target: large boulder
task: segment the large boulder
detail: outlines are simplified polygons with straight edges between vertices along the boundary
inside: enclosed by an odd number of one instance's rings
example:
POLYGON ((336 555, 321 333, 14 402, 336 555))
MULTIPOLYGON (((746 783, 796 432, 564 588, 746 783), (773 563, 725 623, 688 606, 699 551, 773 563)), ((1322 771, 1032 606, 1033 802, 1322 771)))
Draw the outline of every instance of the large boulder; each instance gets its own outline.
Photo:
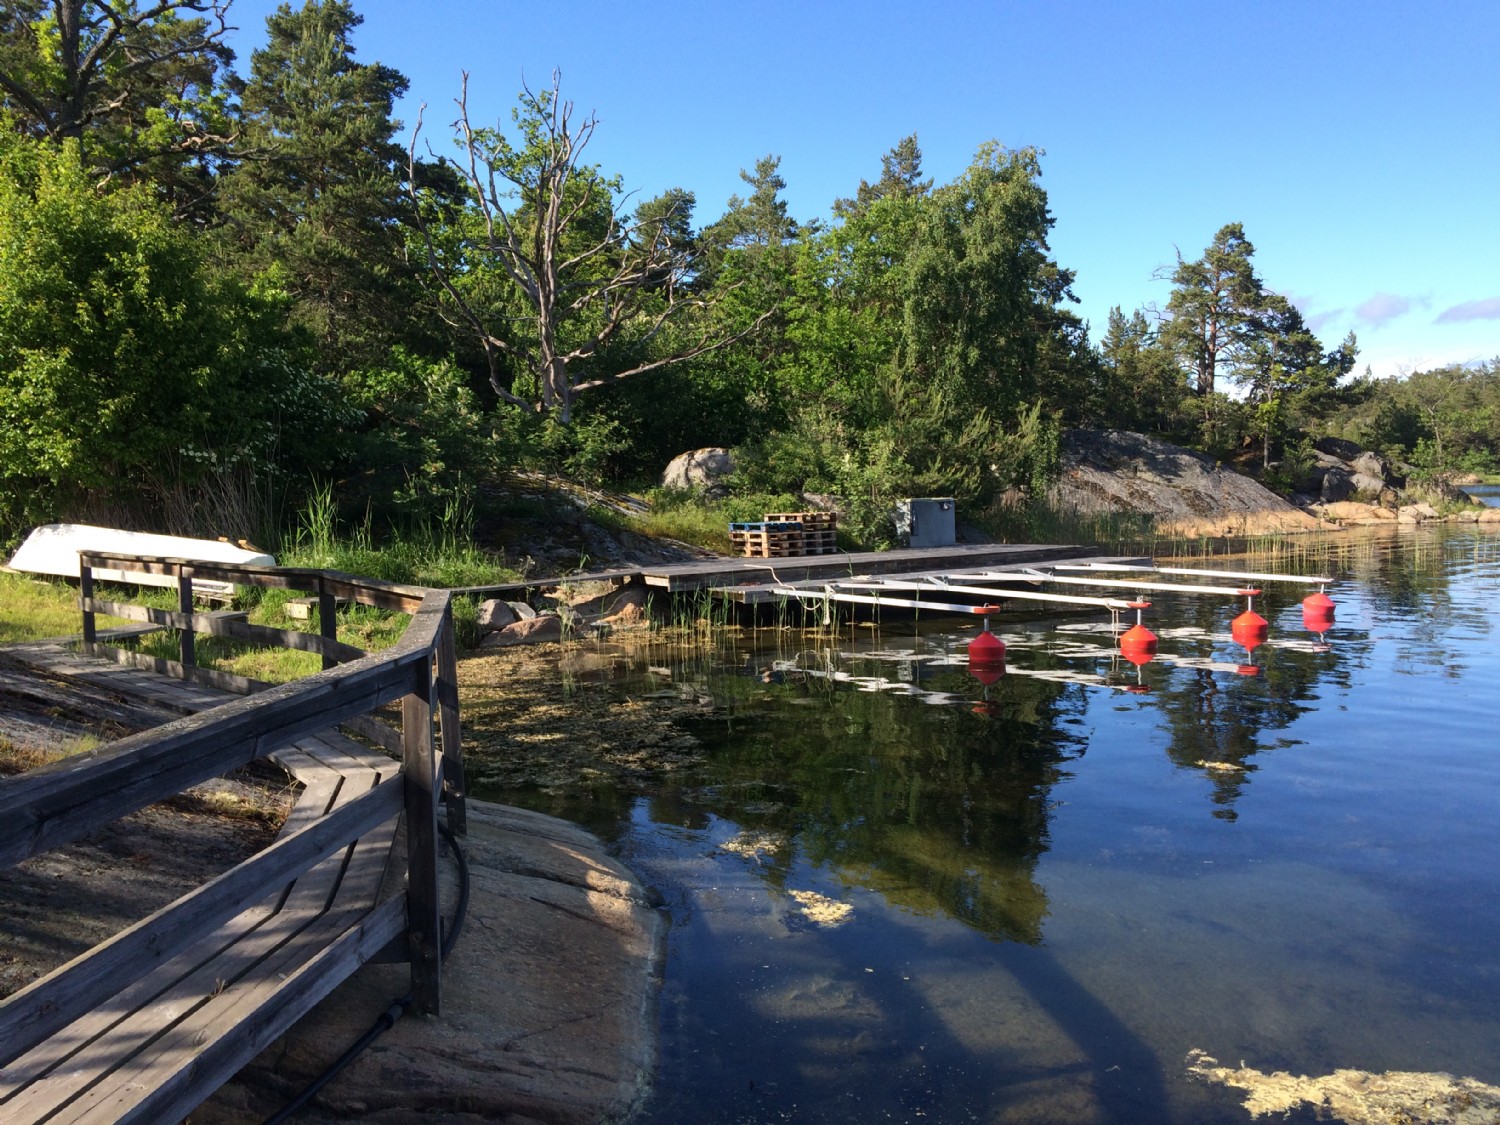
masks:
POLYGON ((1104 430, 1075 430, 1064 433, 1061 445, 1063 470, 1052 496, 1058 506, 1084 512, 1108 511, 1144 513, 1156 516, 1158 530, 1187 537, 1260 534, 1317 529, 1319 522, 1252 479, 1227 468, 1202 455, 1136 433, 1104 430))
POLYGON ((683 453, 672 459, 661 477, 661 485, 666 488, 688 490, 701 493, 711 497, 719 497, 727 494, 727 479, 734 471, 733 459, 727 450, 719 447, 709 447, 683 453))
POLYGON ((1323 504, 1320 510, 1324 517, 1342 524, 1380 524, 1394 521, 1398 518, 1394 511, 1374 505, 1348 501, 1323 504))
POLYGON ((1429 504, 1425 502, 1420 502, 1413 504, 1403 505, 1397 509, 1398 521, 1408 523, 1416 523, 1439 518, 1439 513, 1429 504))
MULTIPOLYGON (((467 921, 443 969, 443 1010, 440 1020, 408 1016, 355 1056, 297 1117, 304 1122, 360 1122, 377 1125, 423 1122, 576 1123, 630 1120, 650 1086, 657 1055, 655 1007, 669 918, 657 905, 660 896, 645 888, 592 833, 550 816, 469 799, 465 852, 470 880, 467 921)), ((370 963, 346 981, 194 1113, 192 1121, 220 1125, 265 1121, 285 1105, 290 1092, 306 1088, 410 986, 407 965, 370 963)))
POLYGON ((1354 499, 1372 503, 1393 502, 1395 493, 1388 487, 1385 477, 1357 471, 1352 474, 1351 481, 1354 499))
POLYGON ((1330 455, 1342 461, 1351 462, 1365 451, 1356 443, 1345 439, 1333 437, 1318 438, 1314 443, 1314 450, 1320 453, 1330 455))
POLYGON ((489 599, 479 604, 476 623, 479 635, 483 636, 500 630, 515 622, 518 618, 518 614, 507 602, 497 599, 489 599))
POLYGON ((1324 471, 1318 498, 1325 504, 1342 502, 1352 499, 1356 491, 1353 479, 1353 474, 1347 467, 1329 467, 1324 471))
POLYGON ((498 631, 487 634, 480 642, 479 648, 508 647, 516 645, 543 643, 562 639, 563 621, 558 615, 549 613, 517 621, 498 631))
POLYGON ((1349 462, 1350 466, 1357 472, 1372 476, 1384 478, 1389 470, 1389 464, 1386 459, 1372 451, 1363 451, 1349 462))

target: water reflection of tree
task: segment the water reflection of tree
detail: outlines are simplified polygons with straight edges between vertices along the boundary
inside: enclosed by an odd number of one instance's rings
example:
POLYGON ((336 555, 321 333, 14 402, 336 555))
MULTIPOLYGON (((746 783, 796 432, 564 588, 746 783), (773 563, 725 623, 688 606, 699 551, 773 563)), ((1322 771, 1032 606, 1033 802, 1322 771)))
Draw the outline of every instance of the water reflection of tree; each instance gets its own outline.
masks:
MULTIPOLYGON (((1345 635, 1327 652, 1268 645, 1254 653, 1258 674, 1241 680, 1218 670, 1179 668, 1163 684, 1158 699, 1169 738, 1168 755, 1179 766, 1201 770, 1211 780, 1215 816, 1234 820, 1234 806, 1250 782, 1255 755, 1285 740, 1268 744, 1267 732, 1282 731, 1330 694, 1347 690, 1369 659, 1368 641, 1345 635)), ((1441 669, 1444 675, 1460 675, 1464 666, 1460 656, 1495 628, 1484 604, 1455 590, 1471 556, 1475 567, 1491 566, 1500 540, 1481 530, 1442 529, 1363 536, 1339 544, 1321 568, 1355 582, 1360 600, 1378 628, 1391 628, 1401 652, 1397 664, 1414 670, 1441 669)), ((1297 600, 1281 588, 1269 589, 1258 607, 1273 623, 1273 639, 1301 633, 1297 600)), ((1209 635, 1223 636, 1228 623, 1222 604, 1189 602, 1171 607, 1172 616, 1209 635)), ((1350 604, 1341 613, 1339 630, 1358 611, 1350 604)))
MULTIPOLYGON (((749 829, 796 840, 803 859, 826 868, 850 885, 875 890, 892 903, 918 913, 945 913, 993 937, 1038 943, 1048 900, 1033 878, 1038 858, 1048 849, 1049 793, 1081 748, 1062 721, 1082 704, 1076 693, 1034 681, 1003 681, 990 691, 992 706, 982 715, 961 707, 935 707, 883 692, 837 691, 831 706, 798 706, 793 699, 827 691, 826 681, 778 684, 779 704, 764 709, 757 724, 742 713, 711 766, 704 800, 711 810, 749 829)), ((783 850, 760 869, 769 882, 783 882, 793 855, 783 850)))
MULTIPOLYGON (((1201 771, 1210 781, 1214 817, 1236 819, 1235 805, 1246 789, 1254 769, 1253 758, 1268 747, 1265 733, 1284 730, 1315 705, 1326 683, 1343 675, 1337 670, 1343 659, 1336 650, 1317 652, 1311 649, 1265 645, 1251 653, 1238 646, 1223 647, 1209 638, 1225 638, 1230 620, 1223 604, 1200 599, 1173 606, 1174 621, 1190 626, 1206 639, 1199 656, 1216 656, 1221 660, 1242 660, 1244 675, 1200 667, 1180 667, 1164 680, 1156 700, 1168 735, 1167 755, 1177 766, 1201 771)), ((1296 599, 1282 593, 1265 598, 1258 610, 1277 623, 1272 636, 1293 637, 1296 599)))
POLYGON ((1464 656, 1493 631, 1492 600, 1465 588, 1468 579, 1476 574, 1492 573, 1496 556, 1500 551, 1500 537, 1486 527, 1447 526, 1372 538, 1363 549, 1350 555, 1347 572, 1359 581, 1376 626, 1393 628, 1400 655, 1395 666, 1403 671, 1439 670, 1445 677, 1458 678, 1468 668, 1464 656))

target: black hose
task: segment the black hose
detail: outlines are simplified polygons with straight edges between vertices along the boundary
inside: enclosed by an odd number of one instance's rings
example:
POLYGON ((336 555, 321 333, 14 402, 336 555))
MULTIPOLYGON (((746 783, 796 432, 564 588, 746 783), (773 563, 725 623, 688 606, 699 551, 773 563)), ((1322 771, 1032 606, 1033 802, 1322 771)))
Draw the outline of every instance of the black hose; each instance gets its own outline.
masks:
MULTIPOLYGON (((383 1033, 395 1025, 413 1003, 412 993, 396 999, 348 1049, 284 1107, 265 1121, 264 1125, 281 1125, 301 1109, 339 1073, 383 1033)), ((446 825, 439 822, 439 831, 452 850, 459 873, 459 894, 452 923, 446 928, 441 947, 441 960, 446 961, 456 946, 467 912, 470 889, 470 877, 466 858, 456 839, 446 825)))

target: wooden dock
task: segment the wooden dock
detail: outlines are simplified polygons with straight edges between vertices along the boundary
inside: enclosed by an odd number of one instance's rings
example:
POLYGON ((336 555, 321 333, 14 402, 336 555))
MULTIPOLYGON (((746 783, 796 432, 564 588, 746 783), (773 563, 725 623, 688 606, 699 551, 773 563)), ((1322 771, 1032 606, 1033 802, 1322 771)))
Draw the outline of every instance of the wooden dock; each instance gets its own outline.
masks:
POLYGON ((1097 558, 1097 547, 1070 545, 998 544, 962 544, 939 548, 899 548, 888 551, 844 552, 777 558, 721 556, 675 563, 651 564, 531 579, 520 582, 450 588, 450 594, 483 597, 502 597, 564 586, 602 582, 615 586, 642 584, 674 595, 713 590, 732 600, 749 604, 773 597, 768 590, 778 584, 859 575, 918 573, 992 566, 1005 567, 1097 558), (765 586, 764 598, 754 591, 765 586))
POLYGON ((439 808, 455 835, 464 832, 463 791, 450 594, 320 572, 84 553, 81 560, 84 655, 55 644, 21 645, 13 656, 182 718, 6 780, 0 788, 0 868, 83 837, 95 828, 253 760, 270 757, 304 786, 275 844, 0 1002, 0 1120, 21 1123, 179 1120, 364 963, 385 955, 408 963, 413 1007, 432 1016, 440 1011, 442 957, 437 842, 439 808), (403 609, 412 619, 400 642, 382 654, 366 655, 328 637, 245 626, 243 615, 193 612, 194 578, 310 590, 330 608, 336 596, 403 609), (192 663, 195 631, 241 637, 248 628, 257 640, 320 651, 333 668, 290 685, 257 685, 192 663), (180 585, 182 610, 173 613, 93 598, 92 570, 121 562, 169 575, 180 585), (93 614, 123 609, 179 631, 183 661, 164 661, 106 643, 135 630, 95 631, 93 614), (392 701, 402 707, 399 731, 374 713, 392 701), (220 680, 263 689, 238 698, 220 680), (387 877, 404 867, 404 885, 390 890, 387 877))
POLYGON ((991 566, 1015 566, 1096 557, 1097 548, 1072 545, 997 544, 962 544, 943 548, 910 548, 879 552, 840 552, 835 554, 774 559, 719 558, 640 569, 643 583, 673 594, 711 589, 731 600, 748 604, 773 600, 775 585, 862 575, 911 573, 991 566))

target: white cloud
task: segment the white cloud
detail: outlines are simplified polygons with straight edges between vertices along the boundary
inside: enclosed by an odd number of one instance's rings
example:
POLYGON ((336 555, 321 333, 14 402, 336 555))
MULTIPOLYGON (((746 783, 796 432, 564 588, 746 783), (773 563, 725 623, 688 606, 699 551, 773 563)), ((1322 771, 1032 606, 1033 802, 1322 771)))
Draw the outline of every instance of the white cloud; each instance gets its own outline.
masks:
POLYGON ((1416 371, 1431 370, 1443 367, 1484 362, 1491 356, 1476 351, 1472 347, 1416 348, 1382 347, 1370 348, 1362 347, 1354 370, 1362 375, 1367 366, 1376 378, 1404 377, 1416 371))
POLYGON ((1500 320, 1500 296, 1461 303, 1453 306, 1440 313, 1436 319, 1435 323, 1458 323, 1477 320, 1500 320))
POLYGON ((1387 293, 1377 293, 1356 307, 1355 314, 1358 319, 1372 326, 1381 326, 1407 313, 1413 306, 1412 299, 1401 296, 1387 293))
POLYGON ((1338 308, 1304 316, 1309 329, 1315 333, 1320 332, 1324 327, 1337 320, 1346 313, 1344 309, 1338 308))

